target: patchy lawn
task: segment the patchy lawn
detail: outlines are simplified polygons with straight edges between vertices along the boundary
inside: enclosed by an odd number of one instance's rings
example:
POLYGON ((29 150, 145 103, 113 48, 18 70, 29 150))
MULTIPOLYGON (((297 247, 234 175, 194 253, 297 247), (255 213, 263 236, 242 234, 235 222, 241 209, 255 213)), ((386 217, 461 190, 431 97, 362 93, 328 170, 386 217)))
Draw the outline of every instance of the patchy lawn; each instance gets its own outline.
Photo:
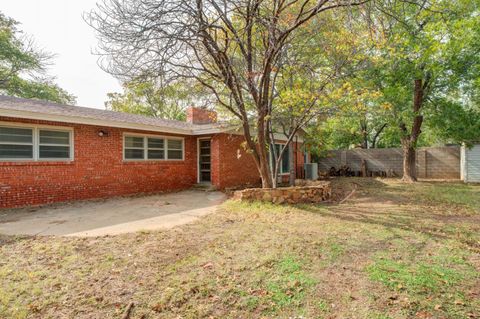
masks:
POLYGON ((78 239, 45 237, 32 238, 0 237, 0 318, 120 318, 130 302, 134 303, 130 318, 244 318, 287 317, 327 318, 480 318, 480 187, 454 183, 424 182, 409 186, 393 180, 357 179, 341 179, 334 183, 350 189, 354 182, 358 187, 354 195, 343 204, 288 206, 226 202, 218 213, 210 215, 195 223, 166 231, 148 232, 111 237, 78 239))

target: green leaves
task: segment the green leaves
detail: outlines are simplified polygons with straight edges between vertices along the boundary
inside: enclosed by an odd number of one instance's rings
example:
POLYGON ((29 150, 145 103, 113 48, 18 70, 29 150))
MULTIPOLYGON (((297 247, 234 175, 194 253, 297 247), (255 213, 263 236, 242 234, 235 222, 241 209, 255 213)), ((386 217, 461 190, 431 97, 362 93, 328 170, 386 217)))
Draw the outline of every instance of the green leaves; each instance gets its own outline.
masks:
POLYGON ((428 123, 429 127, 439 139, 452 143, 465 143, 468 145, 478 142, 480 139, 480 112, 462 105, 462 103, 448 100, 435 100, 435 110, 428 117, 429 122, 428 123))
POLYGON ((45 76, 45 68, 52 56, 36 48, 30 38, 26 37, 17 28, 17 22, 12 19, 7 17, 0 13, 0 93, 15 96, 27 98, 34 98, 61 103, 75 103, 75 97, 62 89, 52 81, 52 78, 45 76))
POLYGON ((336 101, 340 106, 340 110, 322 126, 323 142, 331 148, 340 148, 362 144, 362 132, 367 131, 369 141, 377 132, 376 128, 381 123, 387 123, 388 127, 381 133, 377 146, 399 146, 401 133, 397 126, 403 123, 408 127, 416 115, 413 108, 414 80, 420 79, 425 83, 423 99, 420 113, 425 120, 418 145, 428 145, 434 143, 464 142, 468 143, 480 139, 480 53, 480 20, 478 0, 435 0, 423 3, 423 8, 414 2, 386 2, 378 4, 380 10, 368 12, 367 22, 359 15, 354 17, 353 25, 350 29, 361 43, 357 47, 356 62, 348 66, 349 71, 344 78, 350 87, 336 101))
POLYGON ((162 85, 154 79, 138 79, 124 84, 124 93, 108 93, 109 100, 105 103, 107 108, 112 110, 169 119, 180 120, 185 120, 185 112, 186 108, 204 100, 206 93, 199 85, 195 85, 186 81, 179 82, 168 85, 162 85))

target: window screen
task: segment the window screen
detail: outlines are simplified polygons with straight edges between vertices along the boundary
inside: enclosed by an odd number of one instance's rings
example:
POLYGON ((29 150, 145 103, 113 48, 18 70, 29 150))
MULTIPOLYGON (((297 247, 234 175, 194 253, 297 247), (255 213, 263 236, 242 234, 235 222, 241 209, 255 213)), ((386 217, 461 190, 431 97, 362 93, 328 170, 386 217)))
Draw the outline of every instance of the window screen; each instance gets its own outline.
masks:
POLYGON ((124 146, 125 158, 126 159, 144 159, 144 137, 125 136, 124 146))
POLYGON ((169 139, 167 140, 168 146, 168 159, 172 160, 179 160, 183 159, 183 140, 169 139))
POLYGON ((134 160, 163 160, 167 159, 172 160, 183 160, 183 139, 168 139, 145 136, 124 136, 124 145, 125 159, 134 160))
POLYGON ((165 159, 164 139, 150 138, 148 138, 148 159, 165 159))
POLYGON ((20 128, 4 127, 0 127, 0 159, 33 159, 33 129, 29 128, 20 128))
POLYGON ((289 151, 287 147, 282 155, 281 168, 282 173, 288 173, 289 171, 289 151))
POLYGON ((70 132, 67 131, 39 130, 39 159, 66 159, 70 158, 70 132))

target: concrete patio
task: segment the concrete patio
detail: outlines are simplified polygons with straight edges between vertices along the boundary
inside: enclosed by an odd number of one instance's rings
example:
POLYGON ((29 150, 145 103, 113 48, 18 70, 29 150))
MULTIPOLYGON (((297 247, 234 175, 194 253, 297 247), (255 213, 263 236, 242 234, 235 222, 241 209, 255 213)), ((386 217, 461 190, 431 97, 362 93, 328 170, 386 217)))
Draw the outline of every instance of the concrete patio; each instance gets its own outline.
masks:
POLYGON ((196 190, 189 190, 180 192, 136 197, 123 197, 101 200, 76 202, 36 208, 0 210, 0 234, 11 235, 49 235, 72 236, 97 236, 112 235, 147 230, 165 229, 191 222, 202 216, 214 212, 219 204, 223 202, 226 198, 225 194, 218 192, 208 192, 196 190))

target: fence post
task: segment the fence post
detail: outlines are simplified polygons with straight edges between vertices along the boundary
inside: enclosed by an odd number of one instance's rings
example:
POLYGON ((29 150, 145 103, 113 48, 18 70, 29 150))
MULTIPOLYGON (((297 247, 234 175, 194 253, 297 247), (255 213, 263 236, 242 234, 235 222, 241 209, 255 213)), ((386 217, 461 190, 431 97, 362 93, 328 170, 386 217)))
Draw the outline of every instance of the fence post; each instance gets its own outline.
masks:
POLYGON ((362 159, 361 162, 361 173, 362 177, 366 177, 368 176, 368 172, 367 163, 365 159, 362 159))

